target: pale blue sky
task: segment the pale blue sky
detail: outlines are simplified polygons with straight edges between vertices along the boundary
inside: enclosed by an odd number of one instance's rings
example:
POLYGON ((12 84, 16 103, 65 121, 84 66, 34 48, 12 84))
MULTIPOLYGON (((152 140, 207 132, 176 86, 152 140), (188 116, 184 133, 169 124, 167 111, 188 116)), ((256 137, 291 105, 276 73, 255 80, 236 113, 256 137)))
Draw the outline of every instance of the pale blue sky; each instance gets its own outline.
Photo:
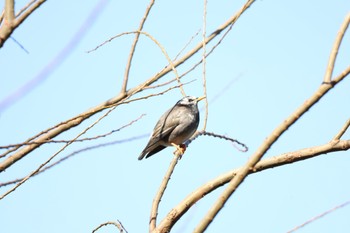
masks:
MULTIPOLYGON (((158 216, 160 220, 178 203, 197 187, 225 172, 243 165, 262 142, 281 122, 317 90, 323 79, 330 51, 339 28, 350 8, 349 0, 327 1, 264 1, 255 2, 237 22, 228 36, 207 60, 208 99, 210 100, 224 89, 232 80, 237 79, 216 101, 209 105, 208 131, 227 135, 246 143, 250 149, 248 153, 237 152, 228 142, 203 136, 192 143, 178 165, 162 200, 158 216)), ((47 172, 30 180, 0 202, 0 223, 2 232, 52 233, 59 232, 90 232, 102 222, 119 219, 129 232, 147 232, 151 203, 172 158, 172 148, 167 149, 146 160, 138 161, 137 157, 147 142, 147 137, 137 140, 81 153, 47 172)), ((133 35, 116 39, 93 53, 86 52, 117 33, 136 30, 149 1, 106 1, 106 6, 74 49, 58 68, 26 96, 0 112, 0 145, 18 143, 43 130, 80 113, 114 96, 119 92, 133 35)), ((323 212, 350 199, 348 180, 350 173, 350 152, 338 152, 305 161, 265 171, 248 177, 210 226, 206 232, 285 232, 323 212)), ((0 52, 0 101, 37 75, 51 61, 59 54, 79 29, 98 1, 48 1, 14 32, 13 37, 28 50, 28 55, 9 38, 0 52)), ((350 116, 350 76, 328 94, 282 136, 268 152, 266 157, 326 143, 334 136, 350 116)), ((144 28, 164 46, 171 57, 175 56, 202 26, 203 1, 156 1, 144 28)), ((165 95, 119 107, 85 135, 92 137, 121 127, 142 114, 148 114, 138 122, 120 132, 100 140, 73 144, 55 160, 81 148, 150 133, 159 116, 181 98, 180 90, 173 90, 165 95)), ((141 37, 134 58, 128 87, 132 87, 155 74, 168 63, 158 48, 147 38, 141 37)), ((46 145, 0 174, 0 182, 27 175, 59 149, 63 145, 46 145)), ((304 228, 298 232, 350 232, 350 205, 304 228)), ((244 1, 208 1, 207 29, 208 35, 239 9, 244 1)), ((206 213, 223 189, 221 188, 196 204, 174 227, 172 232, 191 232, 206 213)), ((334 72, 335 76, 350 64, 350 39, 348 31, 341 47, 334 72)), ((184 87, 187 94, 197 96, 203 94, 201 67, 185 77, 184 81, 197 80, 184 87)), ((80 126, 59 136, 58 139, 71 139, 99 117, 94 116, 80 126)), ((201 58, 200 53, 178 69, 180 74, 185 71, 201 58)), ((202 39, 198 35, 186 50, 190 49, 202 39)), ((111 227, 106 227, 98 232, 118 232, 111 227)), ((17 9, 21 8, 27 1, 17 1, 17 9)), ((163 81, 175 77, 170 73, 163 81)), ((1 194, 10 188, 2 187, 1 194)), ((343 138, 350 139, 348 131, 343 138)), ((214 42, 208 45, 208 50, 213 46, 214 42)), ((157 92, 151 89, 147 94, 157 92)))

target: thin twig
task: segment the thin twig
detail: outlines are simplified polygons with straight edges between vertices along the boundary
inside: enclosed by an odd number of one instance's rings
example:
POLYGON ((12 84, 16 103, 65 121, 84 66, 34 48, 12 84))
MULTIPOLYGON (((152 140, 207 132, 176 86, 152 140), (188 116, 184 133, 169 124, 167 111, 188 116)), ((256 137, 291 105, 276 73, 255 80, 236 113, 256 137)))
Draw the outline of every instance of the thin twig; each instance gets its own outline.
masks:
POLYGON ((160 84, 156 85, 149 86, 144 88, 144 90, 149 89, 155 89, 160 87, 165 86, 171 83, 176 81, 178 79, 174 78, 170 80, 160 84))
POLYGON ((184 83, 179 84, 175 86, 173 86, 163 91, 158 93, 152 94, 145 96, 137 98, 126 100, 119 104, 127 104, 131 102, 135 102, 135 101, 147 99, 151 97, 162 95, 166 93, 171 90, 178 88, 179 88, 196 80, 191 80, 191 81, 184 83))
POLYGON ((301 229, 302 228, 307 225, 329 214, 333 212, 350 204, 350 200, 349 200, 345 202, 326 211, 308 220, 302 224, 298 226, 297 226, 291 230, 286 233, 291 233, 301 229))
POLYGON ((16 13, 16 19, 18 17, 24 12, 35 2, 36 2, 36 0, 32 0, 29 2, 22 8, 16 13))
POLYGON ((239 186, 242 183, 249 173, 250 169, 256 165, 260 160, 263 156, 270 148, 280 137, 286 130, 296 122, 330 90, 343 79, 337 81, 336 79, 331 83, 333 84, 327 83, 322 84, 316 92, 305 102, 297 109, 285 120, 266 138, 262 144, 257 150, 250 158, 246 164, 239 170, 237 174, 229 183, 227 187, 220 196, 208 212, 195 229, 194 232, 204 232, 223 207, 228 200, 239 186))
POLYGON ((5 3, 5 15, 4 15, 6 22, 7 20, 6 24, 2 24, 0 28, 0 48, 1 48, 17 27, 30 15, 42 5, 46 0, 39 0, 34 2, 31 6, 27 8, 25 12, 22 13, 19 17, 15 18, 14 13, 14 7, 12 7, 12 5, 14 6, 14 0, 6 0, 5 3))
MULTIPOLYGON (((245 11, 245 10, 249 8, 250 6, 254 1, 250 0, 248 0, 237 13, 232 16, 229 24, 226 24, 226 26, 223 30, 226 28, 228 27, 228 29, 219 40, 211 49, 206 55, 207 58, 221 43, 231 30, 232 29, 234 24, 238 19, 245 11)), ((180 74, 180 79, 192 71, 197 67, 203 62, 203 59, 202 59, 199 61, 193 66, 188 70, 181 75, 180 74)), ((213 35, 217 33, 220 33, 222 30, 217 30, 210 35, 213 35)), ((194 138, 197 137, 198 130, 197 132, 190 138, 194 138)))
POLYGON ((237 144, 241 146, 242 148, 243 149, 235 147, 236 148, 240 151, 242 152, 246 152, 248 151, 248 147, 243 143, 235 139, 222 135, 211 132, 202 131, 198 131, 197 133, 196 131, 195 137, 192 137, 185 143, 186 145, 187 146, 195 140, 200 136, 204 135, 205 136, 210 136, 222 139, 229 141, 233 143, 233 145, 237 144))
MULTIPOLYGON (((219 91, 211 98, 208 101, 209 104, 213 104, 214 103, 232 87, 234 83, 238 81, 239 79, 243 74, 239 74, 233 78, 219 91)), ((202 111, 206 108, 201 106, 200 111, 202 111)))
MULTIPOLYGON (((135 36, 129 55, 128 60, 125 71, 124 76, 123 85, 122 83, 121 93, 125 93, 126 92, 129 75, 130 70, 133 57, 139 37, 140 33, 136 33, 135 36)), ((144 24, 146 20, 153 5, 155 0, 151 0, 141 21, 138 29, 136 30, 138 31, 142 31, 144 24)))
POLYGON ((121 233, 126 232, 124 233, 128 233, 127 231, 119 220, 115 221, 117 222, 111 221, 109 221, 101 224, 91 232, 94 233, 96 232, 101 228, 108 225, 113 225, 118 228, 118 229, 120 232, 121 233))
POLYGON ((182 53, 189 45, 199 33, 200 32, 200 28, 190 39, 178 53, 173 60, 174 61, 176 61, 178 58, 182 53))
POLYGON ((20 16, 16 18, 16 26, 18 26, 31 14, 36 10, 45 2, 47 1, 45 0, 38 0, 36 1, 27 8, 26 11, 25 11, 19 15, 20 16))
MULTIPOLYGON (((143 114, 137 118, 134 120, 133 120, 127 124, 117 129, 116 129, 104 134, 95 136, 93 137, 89 137, 75 140, 74 142, 81 142, 95 140, 97 139, 106 137, 114 133, 118 132, 123 129, 131 125, 139 120, 144 116, 147 114, 143 114)), ((0 149, 4 149, 6 148, 22 146, 27 145, 36 144, 55 143, 68 143, 72 141, 73 140, 46 140, 44 141, 39 141, 41 142, 36 141, 24 143, 16 144, 12 144, 4 146, 0 146, 0 149)))
MULTIPOLYGON (((42 136, 42 140, 38 140, 38 142, 48 140, 46 139, 50 139, 50 137, 45 137, 45 134, 47 134, 54 129, 69 123, 72 121, 79 119, 81 117, 85 117, 81 115, 79 115, 77 116, 72 118, 64 122, 62 122, 41 132, 31 137, 24 142, 23 143, 19 143, 19 145, 14 148, 10 149, 2 154, 1 153, 0 158, 4 157, 12 152, 17 150, 21 147, 20 145, 25 145, 37 138, 40 138, 38 137, 42 136)), ((12 157, 11 160, 15 161, 15 157, 12 157)), ((0 162, 0 164, 0 169, 2 166, 0 162)), ((0 171, 1 173, 1 168, 0 171)))
POLYGON ((29 51, 19 42, 14 38, 11 36, 10 37, 14 43, 15 43, 24 51, 28 54, 29 54, 29 51))
POLYGON ((174 73, 179 85, 180 90, 183 96, 186 96, 185 92, 181 84, 182 84, 179 77, 177 70, 174 65, 173 61, 170 58, 164 47, 157 41, 154 37, 147 33, 144 34, 156 43, 161 50, 162 52, 165 56, 174 73))
MULTIPOLYGON (((50 136, 45 137, 45 134, 49 134, 49 132, 51 132, 55 129, 59 127, 63 127, 73 121, 78 120, 81 118, 88 118, 99 110, 104 110, 102 109, 95 110, 89 111, 74 117, 49 128, 27 139, 25 142, 21 143, 20 144, 20 145, 24 145, 40 137, 43 139, 41 140, 39 139, 38 141, 44 141, 51 138, 50 136)), ((14 151, 18 150, 21 146, 18 146, 14 148, 7 151, 0 155, 0 158, 4 157, 14 151)), ((14 160, 16 158, 11 158, 11 160, 14 160)), ((2 167, 1 165, 0 163, 0 167, 2 167)), ((0 170, 1 172, 1 168, 0 170)))
POLYGON ((345 33, 350 23, 350 12, 349 12, 342 24, 340 29, 335 40, 329 59, 325 74, 324 78, 324 82, 327 83, 331 83, 331 79, 333 72, 339 48, 343 39, 345 33))
MULTIPOLYGON (((144 138, 149 137, 149 133, 128 138, 119 140, 117 140, 105 143, 103 143, 83 148, 75 151, 69 154, 55 162, 42 168, 42 169, 35 174, 34 173, 33 177, 38 175, 58 165, 72 157, 83 152, 108 146, 129 142, 140 139, 144 138)), ((26 177, 22 177, 22 178, 15 179, 7 182, 0 183, 0 187, 1 187, 17 183, 24 179, 26 177)))
POLYGON ((334 140, 340 140, 340 139, 344 134, 346 132, 350 125, 350 117, 345 123, 342 128, 333 139, 334 140))
MULTIPOLYGON (((222 36, 218 41, 210 50, 205 56, 206 57, 208 57, 221 43, 231 30, 233 28, 234 22, 232 22, 228 28, 222 36)), ((179 76, 180 79, 194 70, 203 62, 203 59, 201 59, 196 63, 189 69, 179 76)))
POLYGON ((2 23, 4 18, 5 10, 3 9, 0 15, 0 26, 2 23))
POLYGON ((205 97, 206 95, 205 102, 205 111, 204 120, 203 124, 202 131, 205 131, 207 125, 208 117, 208 103, 207 90, 206 71, 206 41, 205 43, 206 35, 206 31, 207 5, 207 0, 204 0, 203 20, 202 40, 202 44, 203 49, 202 56, 202 67, 203 91, 205 97))
MULTIPOLYGON (((112 37, 95 47, 94 49, 87 51, 89 53, 96 50, 115 39, 125 35, 134 34, 141 34, 146 36, 154 42, 160 49, 167 60, 169 64, 169 65, 174 73, 179 84, 181 84, 181 82, 176 68, 173 62, 170 58, 164 47, 160 44, 160 42, 155 39, 152 35, 146 32, 142 31, 133 31, 129 32, 124 32, 112 37)), ((187 96, 186 95, 182 87, 182 85, 179 85, 180 89, 183 96, 187 96)))
POLYGON ((171 176, 178 161, 179 157, 180 156, 174 155, 173 160, 172 160, 166 173, 155 197, 154 197, 151 210, 149 228, 150 232, 154 230, 156 227, 156 223, 158 212, 158 208, 162 197, 164 193, 171 176))
MULTIPOLYGON (((172 79, 166 82, 156 85, 149 86, 144 88, 144 90, 149 89, 155 89, 160 87, 165 86, 178 80, 175 78, 172 79)), ((197 80, 195 79, 193 79, 187 82, 182 84, 183 85, 191 83, 197 80)))
POLYGON ((84 134, 90 129, 93 127, 104 118, 110 114, 116 107, 113 107, 98 119, 92 124, 85 129, 80 133, 70 142, 69 142, 55 153, 47 160, 36 169, 33 171, 28 175, 21 181, 15 186, 11 189, 6 192, 2 195, 0 196, 0 200, 1 200, 9 194, 16 190, 16 189, 24 183, 30 178, 38 172, 45 166, 54 158, 64 150, 70 145, 77 139, 84 134))

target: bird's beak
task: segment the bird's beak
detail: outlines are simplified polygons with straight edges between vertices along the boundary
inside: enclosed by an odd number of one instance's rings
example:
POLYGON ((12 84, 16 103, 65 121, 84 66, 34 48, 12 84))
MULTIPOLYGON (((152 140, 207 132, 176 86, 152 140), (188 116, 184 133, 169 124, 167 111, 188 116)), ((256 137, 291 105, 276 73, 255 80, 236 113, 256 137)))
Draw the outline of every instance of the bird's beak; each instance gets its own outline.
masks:
POLYGON ((206 98, 206 96, 202 96, 200 97, 199 97, 195 100, 198 102, 206 98))

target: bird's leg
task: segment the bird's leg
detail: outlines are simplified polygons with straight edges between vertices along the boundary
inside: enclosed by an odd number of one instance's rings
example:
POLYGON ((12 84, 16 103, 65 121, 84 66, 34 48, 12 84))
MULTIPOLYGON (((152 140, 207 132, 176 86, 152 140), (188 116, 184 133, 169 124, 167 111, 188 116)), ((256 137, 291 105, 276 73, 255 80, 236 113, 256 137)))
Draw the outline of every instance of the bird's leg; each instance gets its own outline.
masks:
POLYGON ((184 153, 186 149, 186 145, 184 144, 176 145, 178 144, 172 143, 170 144, 176 148, 176 150, 174 152, 175 155, 179 156, 180 160, 181 158, 184 153))

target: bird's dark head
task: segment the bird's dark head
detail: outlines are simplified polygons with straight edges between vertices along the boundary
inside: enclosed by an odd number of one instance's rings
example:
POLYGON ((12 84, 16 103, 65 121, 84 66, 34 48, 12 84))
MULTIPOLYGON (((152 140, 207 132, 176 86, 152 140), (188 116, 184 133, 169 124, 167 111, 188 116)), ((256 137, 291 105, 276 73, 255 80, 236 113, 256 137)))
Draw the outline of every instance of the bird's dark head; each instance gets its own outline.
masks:
POLYGON ((204 96, 200 97, 197 98, 192 96, 187 96, 183 98, 177 102, 177 105, 189 106, 193 105, 197 105, 198 102, 207 97, 204 96))

